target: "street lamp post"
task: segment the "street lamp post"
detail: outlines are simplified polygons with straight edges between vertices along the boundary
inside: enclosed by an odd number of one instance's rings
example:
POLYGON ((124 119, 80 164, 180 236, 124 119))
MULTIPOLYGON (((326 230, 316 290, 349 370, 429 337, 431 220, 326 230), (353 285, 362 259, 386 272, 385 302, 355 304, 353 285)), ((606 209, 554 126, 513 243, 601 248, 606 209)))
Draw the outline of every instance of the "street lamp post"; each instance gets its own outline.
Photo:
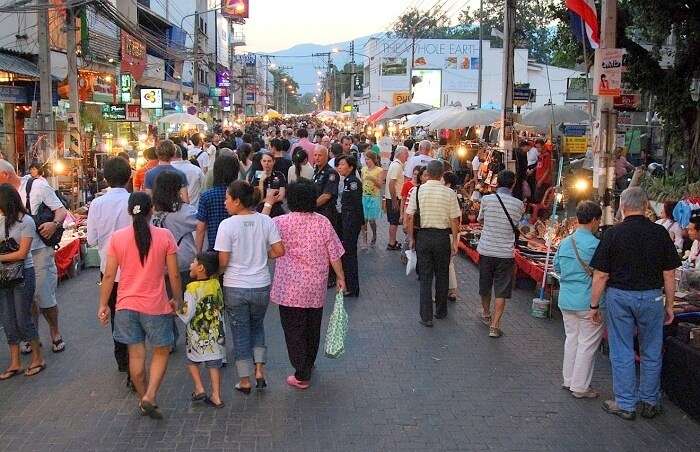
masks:
MULTIPOLYGON (((371 114, 372 112, 371 81, 371 62, 372 58, 367 55, 357 52, 353 52, 357 55, 367 58, 368 62, 368 78, 367 82, 368 90, 368 113, 371 114)), ((346 53, 350 53, 348 50, 335 48, 332 49, 332 53, 339 53, 341 52, 346 53)), ((351 88, 353 96, 352 95, 353 103, 353 109, 354 107, 354 82, 351 88)), ((355 71, 354 63, 353 66, 353 75, 355 71)))
MULTIPOLYGON (((180 24, 180 28, 186 35, 191 34, 184 30, 184 20, 189 17, 195 17, 194 28, 194 36, 190 35, 193 39, 193 51, 194 55, 193 64, 193 92, 194 94, 197 82, 195 82, 197 70, 196 69, 198 57, 199 57, 198 53, 198 20, 199 14, 206 14, 210 12, 221 11, 221 7, 211 9, 200 12, 196 11, 193 13, 185 15, 181 18, 180 24)), ((184 98, 183 90, 184 68, 185 59, 183 57, 183 63, 182 72, 180 75, 179 91, 180 103, 183 104, 184 98)), ((185 51, 187 46, 185 42, 185 51)), ((228 69, 232 71, 232 68, 228 69)))

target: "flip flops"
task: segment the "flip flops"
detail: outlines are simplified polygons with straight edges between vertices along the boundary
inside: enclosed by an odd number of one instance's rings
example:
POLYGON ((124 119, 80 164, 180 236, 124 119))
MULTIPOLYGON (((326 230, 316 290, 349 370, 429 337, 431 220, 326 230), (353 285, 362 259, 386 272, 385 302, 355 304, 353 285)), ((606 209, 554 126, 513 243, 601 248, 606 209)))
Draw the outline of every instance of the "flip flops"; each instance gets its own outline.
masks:
POLYGON ((46 363, 42 363, 41 365, 28 367, 25 371, 25 376, 30 377, 34 376, 42 372, 46 367, 46 363))
POLYGON ((207 397, 206 393, 202 392, 203 393, 198 393, 192 392, 191 397, 191 401, 202 401, 207 399, 207 397))
POLYGON ((217 409, 223 408, 225 405, 226 404, 222 401, 218 404, 217 404, 208 397, 207 396, 204 400, 205 403, 210 406, 217 409))
POLYGON ((139 411, 142 416, 147 416, 153 419, 159 420, 163 419, 163 414, 159 411, 157 406, 149 402, 142 400, 139 404, 139 411))
POLYGON ((60 353, 64 351, 65 349, 65 343, 62 337, 60 335, 58 338, 52 341, 52 352, 55 353, 60 353))
POLYGON ((10 369, 12 370, 7 370, 1 374, 0 375, 0 381, 8 380, 19 374, 24 370, 20 369, 10 369))

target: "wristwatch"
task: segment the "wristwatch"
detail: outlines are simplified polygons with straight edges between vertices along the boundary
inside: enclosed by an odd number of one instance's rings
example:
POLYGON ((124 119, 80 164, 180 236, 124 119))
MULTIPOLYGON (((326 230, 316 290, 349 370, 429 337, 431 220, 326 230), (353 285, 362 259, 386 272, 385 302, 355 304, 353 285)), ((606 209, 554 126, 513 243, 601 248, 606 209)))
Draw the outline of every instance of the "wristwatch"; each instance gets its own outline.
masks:
POLYGON ((596 310, 600 308, 600 306, 599 305, 593 306, 594 305, 589 305, 589 308, 593 310, 596 310))

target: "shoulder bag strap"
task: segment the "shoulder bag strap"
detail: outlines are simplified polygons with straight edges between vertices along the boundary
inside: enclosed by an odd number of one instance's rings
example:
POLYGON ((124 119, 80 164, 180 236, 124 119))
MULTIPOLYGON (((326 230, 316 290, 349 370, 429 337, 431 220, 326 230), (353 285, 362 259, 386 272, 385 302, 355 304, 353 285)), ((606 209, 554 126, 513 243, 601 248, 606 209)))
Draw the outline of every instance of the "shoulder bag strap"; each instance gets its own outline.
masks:
POLYGON ((419 195, 418 197, 419 193, 420 186, 419 184, 416 188, 416 211, 414 217, 417 216, 420 218, 420 214, 419 195))
POLYGON ((593 276, 593 269, 581 258, 578 250, 577 247, 575 239, 572 234, 571 239, 571 241, 574 252, 577 259, 579 263, 583 268, 586 273, 591 277, 593 276))
POLYGON ((513 221, 502 200, 498 194, 499 193, 494 193, 497 198, 503 210, 506 215, 509 222, 513 230, 513 231, 516 235, 516 238, 519 233, 519 232, 513 221))
POLYGON ((31 209, 30 199, 30 195, 34 179, 35 178, 29 178, 25 186, 26 200, 25 207, 27 211, 30 215, 32 214, 31 209))

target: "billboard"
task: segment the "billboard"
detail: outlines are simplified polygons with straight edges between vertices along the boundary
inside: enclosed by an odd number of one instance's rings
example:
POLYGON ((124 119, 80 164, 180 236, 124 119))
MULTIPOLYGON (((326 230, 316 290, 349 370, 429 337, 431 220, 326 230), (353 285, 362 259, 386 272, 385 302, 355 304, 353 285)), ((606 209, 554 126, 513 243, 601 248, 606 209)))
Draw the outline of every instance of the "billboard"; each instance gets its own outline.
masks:
POLYGON ((414 82, 412 89, 413 96, 411 101, 417 103, 422 103, 434 106, 439 108, 441 106, 442 90, 442 69, 414 69, 412 72, 412 80, 414 82))
POLYGON ((621 87, 622 72, 623 70, 625 49, 606 48, 596 52, 596 58, 594 76, 594 94, 602 96, 620 96, 622 92, 621 87))
POLYGON ((478 89, 479 49, 479 40, 422 39, 416 40, 414 52, 411 39, 399 39, 377 45, 373 51, 374 55, 370 54, 373 58, 379 57, 381 64, 381 87, 386 90, 403 90, 408 83, 407 77, 411 68, 418 70, 441 70, 442 87, 445 91, 477 93, 478 89), (414 54, 413 61, 411 66, 412 54, 414 54))
POLYGON ((162 90, 158 88, 142 88, 140 91, 140 105, 142 109, 162 109, 162 90))

